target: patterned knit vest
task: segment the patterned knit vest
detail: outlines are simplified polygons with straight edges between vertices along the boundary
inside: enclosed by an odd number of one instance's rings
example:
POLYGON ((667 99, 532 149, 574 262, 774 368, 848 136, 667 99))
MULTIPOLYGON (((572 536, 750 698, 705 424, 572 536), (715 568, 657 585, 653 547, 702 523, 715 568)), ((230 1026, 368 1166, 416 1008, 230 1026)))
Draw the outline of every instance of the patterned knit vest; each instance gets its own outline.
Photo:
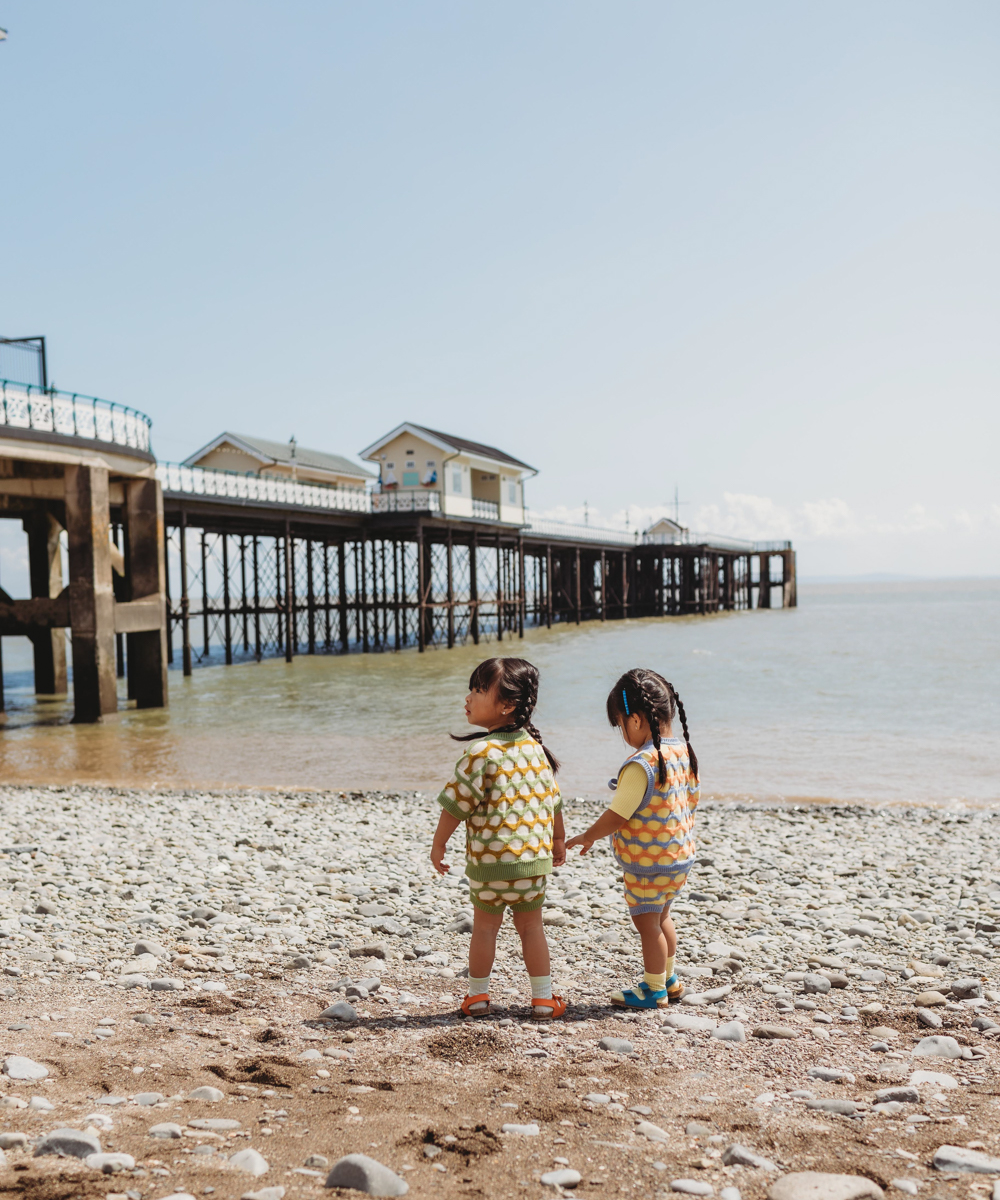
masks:
MULTIPOLYGON (((662 787, 658 781, 659 764, 655 747, 650 742, 626 760, 621 770, 633 762, 642 765, 647 775, 647 788, 642 803, 630 820, 610 837, 611 848, 619 865, 632 874, 648 875, 692 859, 696 853, 692 834, 699 795, 699 782, 691 772, 685 741, 671 737, 661 741, 661 749, 666 767, 666 778, 662 787)), ((619 782, 616 778, 608 783, 613 791, 619 782)))

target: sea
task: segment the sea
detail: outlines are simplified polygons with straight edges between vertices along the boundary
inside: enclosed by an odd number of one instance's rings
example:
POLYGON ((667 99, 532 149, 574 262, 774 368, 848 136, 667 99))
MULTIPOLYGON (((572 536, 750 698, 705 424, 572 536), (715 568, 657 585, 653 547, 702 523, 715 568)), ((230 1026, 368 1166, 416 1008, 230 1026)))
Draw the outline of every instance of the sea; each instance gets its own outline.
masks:
POLYGON ((961 808, 1000 806, 1000 580, 954 581, 802 584, 796 609, 591 623, 526 630, 523 640, 396 653, 309 656, 199 667, 190 679, 171 669, 169 709, 140 711, 126 708, 97 725, 73 725, 66 700, 36 700, 31 690, 30 647, 21 639, 3 639, 7 711, 0 724, 0 778, 11 784, 96 784, 146 788, 246 788, 417 791, 436 795, 461 751, 448 735, 469 732, 462 709, 469 675, 478 661, 495 653, 522 656, 536 664, 542 677, 535 723, 563 764, 559 779, 565 795, 601 799, 627 751, 603 713, 606 695, 621 672, 635 665, 654 668, 673 682, 685 703, 706 797, 741 802, 918 804, 961 808))

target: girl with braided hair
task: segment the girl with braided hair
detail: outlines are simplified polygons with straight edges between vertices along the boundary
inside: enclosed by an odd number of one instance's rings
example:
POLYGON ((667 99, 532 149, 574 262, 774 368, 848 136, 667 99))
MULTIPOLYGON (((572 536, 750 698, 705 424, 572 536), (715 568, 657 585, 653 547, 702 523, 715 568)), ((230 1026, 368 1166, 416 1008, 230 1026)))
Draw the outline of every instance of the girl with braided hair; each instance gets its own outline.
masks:
POLYGON ((680 1001, 684 990, 674 971, 678 935, 668 911, 694 863, 695 849, 692 833, 699 794, 698 761, 690 742, 686 713, 674 686, 654 671, 638 667, 623 674, 609 693, 606 708, 610 725, 618 728, 632 752, 609 785, 616 795, 611 805, 585 833, 569 840, 567 849, 579 845, 585 855, 597 839, 609 836, 616 862, 622 867, 626 903, 641 940, 645 974, 639 986, 611 995, 612 1003, 629 1008, 650 1009, 680 1001), (674 716, 679 718, 684 738, 673 737, 674 716))
POLYGON ((542 923, 542 908, 548 875, 565 861, 565 836, 560 792, 554 776, 560 764, 542 743, 541 735, 531 720, 537 700, 539 674, 533 665, 519 658, 492 658, 480 664, 471 675, 464 711, 470 724, 487 730, 452 738, 472 743, 457 764, 453 776, 437 799, 442 808, 430 855, 434 867, 442 876, 451 869, 444 861, 447 842, 461 823, 466 826, 466 870, 475 921, 470 943, 468 992, 460 1007, 467 1016, 482 1017, 490 1012, 489 981, 505 909, 510 908, 531 984, 533 1017, 544 1021, 564 1016, 566 1001, 552 994, 549 950, 542 923))

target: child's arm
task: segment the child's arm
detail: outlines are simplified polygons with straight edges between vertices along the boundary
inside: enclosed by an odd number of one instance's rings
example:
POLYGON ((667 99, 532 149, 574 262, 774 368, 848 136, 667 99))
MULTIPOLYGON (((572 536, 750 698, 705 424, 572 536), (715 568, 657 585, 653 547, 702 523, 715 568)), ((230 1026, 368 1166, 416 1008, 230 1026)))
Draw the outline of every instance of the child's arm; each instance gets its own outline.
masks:
POLYGON ((627 823, 630 818, 620 815, 612 809, 607 809, 583 834, 575 836, 566 843, 566 850, 578 845, 581 846, 581 855, 585 855, 596 841, 613 833, 627 823))
POLYGON ((561 809, 554 814, 553 835, 553 867, 558 867, 565 864, 566 858, 565 828, 561 809))
POLYGON ((450 866, 443 861, 449 839, 462 822, 446 811, 442 810, 432 844, 430 855, 433 866, 439 874, 444 875, 450 870, 450 866))

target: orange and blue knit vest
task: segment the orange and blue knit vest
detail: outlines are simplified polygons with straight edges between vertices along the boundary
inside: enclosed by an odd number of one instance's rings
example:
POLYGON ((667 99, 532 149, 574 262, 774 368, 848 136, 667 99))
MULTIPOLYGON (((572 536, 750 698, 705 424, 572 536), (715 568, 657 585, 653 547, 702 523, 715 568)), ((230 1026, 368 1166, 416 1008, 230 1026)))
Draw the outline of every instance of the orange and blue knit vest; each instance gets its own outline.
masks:
POLYGON ((622 868, 633 874, 651 874, 694 858, 695 846, 692 834, 699 795, 699 781, 691 772, 686 744, 682 739, 669 738, 661 740, 661 749, 666 767, 666 778, 662 787, 658 781, 659 764, 655 747, 651 741, 624 762, 617 778, 609 782, 609 788, 616 789, 622 771, 633 762, 642 765, 647 775, 647 788, 641 804, 632 817, 609 838, 614 857, 622 868))

